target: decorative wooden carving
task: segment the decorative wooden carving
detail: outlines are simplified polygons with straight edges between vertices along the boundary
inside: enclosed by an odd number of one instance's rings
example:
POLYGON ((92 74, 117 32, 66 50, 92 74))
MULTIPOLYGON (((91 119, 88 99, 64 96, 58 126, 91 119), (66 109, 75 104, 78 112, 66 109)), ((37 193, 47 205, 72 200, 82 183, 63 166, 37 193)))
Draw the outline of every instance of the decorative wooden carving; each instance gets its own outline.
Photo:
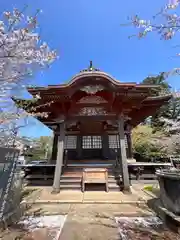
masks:
POLYGON ((78 131, 79 130, 79 126, 78 123, 74 122, 75 123, 68 124, 67 127, 67 131, 78 131))
POLYGON ((95 94, 99 91, 100 91, 104 90, 104 86, 100 85, 87 85, 83 87, 82 86, 81 91, 87 92, 85 93, 89 94, 95 94))
POLYGON ((107 103, 107 101, 103 98, 99 96, 93 95, 89 95, 91 96, 87 96, 82 98, 77 102, 79 103, 88 104, 88 103, 92 104, 107 103))
POLYGON ((92 116, 103 115, 107 115, 107 113, 105 109, 101 107, 83 107, 85 108, 81 108, 79 112, 79 115, 82 116, 92 116))

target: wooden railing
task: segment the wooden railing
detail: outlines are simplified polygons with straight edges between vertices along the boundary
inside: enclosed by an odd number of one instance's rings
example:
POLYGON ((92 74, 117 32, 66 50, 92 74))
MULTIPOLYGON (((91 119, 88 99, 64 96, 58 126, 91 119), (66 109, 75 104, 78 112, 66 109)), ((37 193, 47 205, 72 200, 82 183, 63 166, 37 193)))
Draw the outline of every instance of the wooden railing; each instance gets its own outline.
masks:
MULTIPOLYGON (((47 185, 49 186, 53 184, 53 180, 55 167, 55 164, 42 164, 34 165, 28 164, 30 165, 26 165, 22 166, 23 171, 24 169, 25 175, 25 179, 28 185, 40 185, 44 186, 47 185)), ((172 165, 169 163, 145 163, 138 162, 134 163, 130 163, 128 164, 129 176, 131 180, 141 179, 146 180, 152 179, 156 179, 156 177, 155 173, 157 169, 170 167, 172 165)), ((74 172, 79 171, 82 169, 82 173, 84 168, 91 168, 94 166, 88 166, 84 164, 68 164, 67 167, 64 167, 64 171, 70 171, 67 169, 74 169, 74 172)), ((98 164, 100 165, 95 165, 95 168, 106 168, 110 170, 112 165, 112 164, 107 165, 109 166, 105 166, 98 164)))

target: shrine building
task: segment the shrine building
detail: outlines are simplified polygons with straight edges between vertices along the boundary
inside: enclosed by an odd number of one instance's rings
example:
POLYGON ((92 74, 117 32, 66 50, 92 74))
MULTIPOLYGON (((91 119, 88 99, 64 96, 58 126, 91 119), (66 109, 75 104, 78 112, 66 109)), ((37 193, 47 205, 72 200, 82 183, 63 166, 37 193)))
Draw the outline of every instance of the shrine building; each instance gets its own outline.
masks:
MULTIPOLYGON (((133 158, 131 136, 131 130, 146 119, 148 116, 152 116, 159 108, 170 100, 171 95, 155 96, 151 93, 158 90, 159 86, 153 85, 137 84, 133 82, 121 82, 108 74, 92 67, 92 62, 88 69, 83 70, 72 78, 70 82, 64 84, 54 85, 49 85, 46 87, 40 87, 28 88, 28 92, 34 97, 38 95, 41 98, 33 104, 35 111, 48 113, 46 117, 39 116, 38 119, 54 132, 54 137, 52 153, 52 157, 48 163, 55 164, 55 168, 53 184, 53 192, 60 192, 61 176, 68 171, 68 166, 83 163, 92 168, 96 168, 102 165, 104 169, 108 163, 108 171, 114 172, 114 176, 117 174, 122 177, 122 188, 128 190, 130 186, 128 168, 128 161, 133 158)), ((83 173, 83 169, 79 173, 80 179, 83 173)))

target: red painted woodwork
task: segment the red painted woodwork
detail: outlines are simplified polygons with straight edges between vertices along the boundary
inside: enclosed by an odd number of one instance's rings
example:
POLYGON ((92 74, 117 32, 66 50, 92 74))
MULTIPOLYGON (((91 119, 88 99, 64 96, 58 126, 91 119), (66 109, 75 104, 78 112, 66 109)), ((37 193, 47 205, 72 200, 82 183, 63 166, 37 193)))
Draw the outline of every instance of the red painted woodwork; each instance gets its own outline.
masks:
POLYGON ((84 126, 84 122, 81 126, 85 131, 91 124, 91 131, 95 131, 95 128, 102 129, 102 124, 97 123, 93 125, 90 119, 96 119, 98 114, 91 116, 78 116, 84 107, 89 111, 93 108, 103 108, 106 112, 106 114, 99 113, 102 118, 98 121, 102 123, 103 115, 105 123, 107 119, 117 119, 118 115, 123 112, 130 119, 129 123, 133 126, 135 126, 141 122, 147 117, 156 113, 157 110, 171 98, 170 95, 158 97, 151 97, 151 90, 158 87, 155 85, 147 85, 132 83, 123 83, 116 80, 106 73, 99 71, 89 71, 82 72, 73 77, 71 81, 67 84, 53 85, 46 87, 29 88, 28 91, 34 96, 38 93, 41 98, 37 104, 38 105, 43 105, 36 110, 39 112, 48 112, 48 118, 38 119, 47 125, 54 122, 54 123, 63 115, 70 120, 71 119, 82 122, 88 119, 90 120, 84 126), (48 106, 42 106, 52 101, 54 102, 48 106), (98 98, 97 102, 93 102, 93 97, 98 98), (93 90, 97 87, 97 91, 93 90), (89 90, 87 92, 87 85, 89 90), (90 98, 88 103, 88 97, 90 98))

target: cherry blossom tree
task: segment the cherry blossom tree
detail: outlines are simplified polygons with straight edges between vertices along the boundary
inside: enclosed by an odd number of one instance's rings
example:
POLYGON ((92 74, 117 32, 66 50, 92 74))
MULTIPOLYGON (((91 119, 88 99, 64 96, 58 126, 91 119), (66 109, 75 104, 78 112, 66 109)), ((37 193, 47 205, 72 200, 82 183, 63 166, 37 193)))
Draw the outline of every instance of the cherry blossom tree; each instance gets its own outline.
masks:
MULTIPOLYGON (((165 40, 171 40, 180 30, 180 16, 176 13, 177 10, 180 6, 180 0, 169 0, 169 1, 158 13, 153 16, 151 20, 147 20, 143 19, 138 15, 135 15, 129 18, 130 20, 130 25, 132 25, 137 29, 137 33, 130 36, 128 37, 130 38, 134 36, 135 36, 141 39, 145 37, 152 32, 156 32, 160 37, 160 39, 165 40), (158 23, 161 22, 160 24, 158 23)), ((167 73, 163 73, 166 75, 164 76, 169 76, 169 74, 180 73, 180 68, 176 68, 171 71, 167 73)), ((180 56, 180 52, 175 55, 180 56)))
POLYGON ((41 43, 40 39, 40 35, 36 32, 38 25, 37 20, 37 16, 40 11, 38 10, 34 16, 25 18, 24 14, 25 8, 22 12, 17 9, 14 9, 13 12, 4 12, 4 19, 0 23, 0 80, 1 88, 0 90, 3 95, 8 90, 17 86, 17 84, 23 87, 26 82, 25 80, 32 76, 38 69, 46 67, 50 65, 56 58, 56 52, 51 50, 45 42, 41 43))
POLYGON ((169 134, 176 134, 180 133, 180 97, 176 97, 174 96, 169 104, 169 108, 165 116, 160 117, 160 119, 159 119, 163 124, 164 131, 169 134))
MULTIPOLYGON (((145 20, 140 17, 141 16, 136 15, 130 18, 130 24, 132 25, 138 30, 136 34, 130 36, 130 38, 134 36, 135 36, 141 39, 141 38, 145 37, 152 32, 156 32, 160 37, 160 39, 165 40, 171 40, 175 35, 179 33, 180 29, 180 17, 177 13, 177 11, 180 6, 180 0, 169 0, 169 2, 154 16, 153 16, 151 20, 145 20), (159 17, 161 22, 159 25, 159 19, 158 20, 159 17)), ((161 120, 167 127, 166 129, 168 132, 171 131, 179 131, 180 127, 179 114, 179 107, 178 110, 178 116, 174 117, 162 117, 161 120)), ((171 101, 170 106, 168 110, 168 113, 176 113, 175 108, 177 108, 177 104, 179 106, 180 99, 176 97, 175 98, 175 99, 171 101)), ((176 68, 168 72, 163 72, 163 78, 175 73, 180 74, 180 68, 176 68)), ((177 53, 177 56, 180 56, 180 53, 177 53)))
MULTIPOLYGON (((24 16, 27 6, 21 11, 15 8, 12 12, 7 11, 3 13, 3 18, 0 22, 0 133, 11 132, 10 136, 11 135, 17 135, 17 129, 22 128, 22 120, 20 124, 20 119, 23 119, 24 124, 26 125, 29 118, 29 116, 38 116, 38 114, 29 113, 17 108, 12 101, 12 96, 14 91, 23 89, 30 84, 30 81, 36 72, 40 70, 48 67, 57 57, 56 52, 51 50, 48 45, 40 40, 40 36, 38 33, 38 24, 37 17, 41 10, 37 10, 34 16, 24 16)), ((39 100, 38 96, 29 102, 39 100)))
POLYGON ((39 111, 37 110, 41 108, 41 107, 45 108, 53 103, 53 101, 51 101, 45 104, 46 103, 40 103, 41 99, 37 98, 35 98, 27 100, 16 99, 12 99, 16 102, 14 103, 13 101, 9 101, 9 105, 10 106, 6 107, 6 111, 0 111, 0 145, 4 145, 9 146, 9 144, 11 145, 15 145, 15 140, 20 129, 36 124, 34 120, 39 117, 44 118, 48 117, 48 113, 45 109, 44 111, 45 112, 39 111), (5 140, 4 142, 2 141, 5 140))
MULTIPOLYGON (((3 143, 11 142, 14 147, 19 128, 21 128, 28 124, 29 117, 36 116, 37 108, 32 111, 24 111, 21 106, 21 104, 15 105, 12 98, 15 91, 23 89, 30 83, 30 78, 32 78, 36 72, 49 66, 56 58, 56 52, 51 50, 50 49, 47 44, 40 41, 40 36, 38 33, 38 26, 37 17, 40 11, 37 11, 34 16, 26 17, 24 14, 26 7, 21 11, 15 9, 11 12, 4 12, 3 18, 0 22, 0 136, 8 136, 10 139, 3 143)), ((13 206, 17 207, 20 201, 21 191, 22 190, 21 186, 17 189, 13 188, 13 184, 18 181, 14 178, 17 160, 17 159, 13 157, 14 161, 8 178, 7 185, 4 189, 5 193, 2 198, 3 198, 0 204, 0 218, 2 218, 5 210, 5 206, 13 206), (17 198, 12 194, 17 192, 17 198)), ((38 95, 35 99, 27 100, 27 108, 32 108, 31 103, 35 101, 39 101, 38 95)))

